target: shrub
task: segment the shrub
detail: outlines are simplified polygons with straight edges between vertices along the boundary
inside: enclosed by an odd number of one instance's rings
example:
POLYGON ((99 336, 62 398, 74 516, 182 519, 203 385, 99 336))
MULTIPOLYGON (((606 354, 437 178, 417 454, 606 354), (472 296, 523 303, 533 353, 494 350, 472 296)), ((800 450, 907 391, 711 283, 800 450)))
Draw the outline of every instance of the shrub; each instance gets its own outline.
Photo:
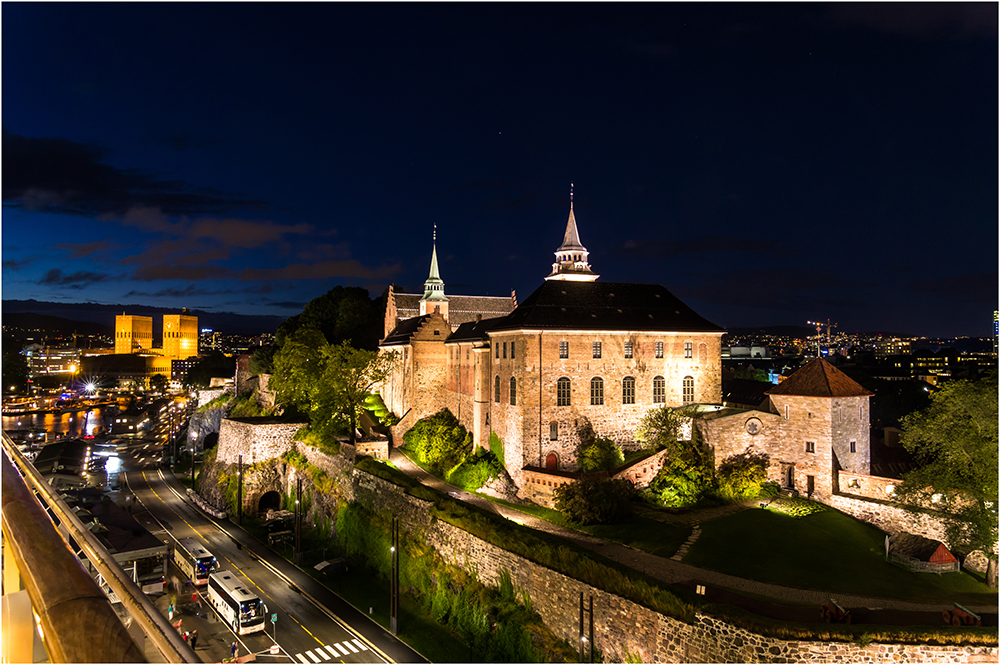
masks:
POLYGON ((630 502, 636 495, 636 491, 631 482, 626 480, 601 478, 596 476, 584 476, 579 480, 573 483, 563 485, 555 490, 555 505, 567 519, 580 524, 605 524, 623 520, 630 512, 630 502))
POLYGON ((506 468, 503 443, 499 436, 495 432, 491 431, 489 445, 490 450, 503 468, 506 468))
POLYGON ((692 506, 708 501, 714 492, 715 488, 714 467, 711 454, 702 447, 696 435, 690 442, 676 442, 671 454, 665 457, 663 465, 649 485, 649 490, 657 496, 663 505, 670 507, 681 507, 692 506))
POLYGON ((736 502, 760 496, 762 486, 767 480, 767 469, 770 463, 769 457, 766 453, 753 451, 749 449, 742 453, 728 457, 721 463, 717 471, 718 489, 720 495, 725 501, 736 502))
POLYGON ((480 449, 466 457, 462 463, 448 474, 446 480, 455 485, 471 491, 478 489, 491 479, 497 477, 504 469, 495 456, 493 452, 480 449))
POLYGON ((403 437, 408 447, 416 454, 419 461, 427 465, 435 475, 441 476, 443 472, 456 466, 472 448, 472 435, 457 420, 447 408, 436 414, 418 421, 403 437))
POLYGON ((624 461, 624 456, 621 447, 609 439, 595 436, 589 441, 581 440, 577 448, 577 459, 579 467, 586 472, 605 471, 611 471, 620 466, 624 461))

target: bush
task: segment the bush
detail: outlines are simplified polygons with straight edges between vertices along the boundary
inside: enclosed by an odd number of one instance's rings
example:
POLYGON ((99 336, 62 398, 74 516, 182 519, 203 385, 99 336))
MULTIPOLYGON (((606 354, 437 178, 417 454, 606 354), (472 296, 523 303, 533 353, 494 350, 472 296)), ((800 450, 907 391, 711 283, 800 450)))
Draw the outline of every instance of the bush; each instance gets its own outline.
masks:
POLYGON ((491 431, 489 445, 490 450, 503 468, 506 469, 506 465, 503 442, 495 432, 491 431))
POLYGON ((417 457, 420 462, 427 465, 435 475, 440 476, 460 463, 472 447, 472 435, 457 420, 447 408, 418 422, 402 436, 408 447, 417 457))
POLYGON ((624 456, 621 447, 609 439, 596 436, 589 441, 581 440, 577 448, 577 461, 581 469, 586 472, 611 471, 623 464, 624 456))
POLYGON ((596 476, 585 476, 573 483, 563 485, 555 490, 555 506, 568 520, 581 524, 605 524, 622 521, 631 511, 630 501, 636 496, 636 491, 631 482, 626 480, 601 478, 596 476))
POLYGON ((465 458, 463 462, 448 474, 447 481, 457 486, 470 491, 477 490, 493 478, 497 477, 504 469, 493 453, 493 452, 480 449, 465 458))
POLYGON ((719 495, 726 501, 735 502, 758 497, 761 493, 762 486, 767 480, 767 469, 770 463, 769 457, 766 453, 752 451, 748 449, 742 453, 728 457, 721 463, 717 471, 719 495))

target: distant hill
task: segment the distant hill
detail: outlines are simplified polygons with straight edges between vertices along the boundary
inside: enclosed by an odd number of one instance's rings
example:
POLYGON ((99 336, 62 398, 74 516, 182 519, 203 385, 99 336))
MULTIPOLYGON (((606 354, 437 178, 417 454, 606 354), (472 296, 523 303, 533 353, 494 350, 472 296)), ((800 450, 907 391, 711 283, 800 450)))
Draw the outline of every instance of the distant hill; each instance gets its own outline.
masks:
POLYGON ((784 336, 796 338, 800 338, 812 336, 816 334, 815 328, 806 326, 782 325, 757 328, 751 328, 747 327, 726 329, 729 335, 743 336, 752 335, 763 335, 784 336))
MULTIPOLYGON (((116 315, 123 313, 153 317, 153 339, 159 338, 162 333, 162 314, 180 314, 180 309, 131 304, 127 305, 111 305, 91 303, 61 303, 31 300, 6 300, 2 301, 3 324, 23 326, 7 318, 25 314, 32 314, 66 320, 75 325, 94 324, 107 328, 102 332, 112 333, 116 315)), ((193 309, 189 312, 198 318, 199 328, 210 328, 223 334, 258 335, 264 333, 274 333, 286 317, 259 315, 242 315, 226 312, 209 312, 193 309)), ((76 333, 88 334, 77 328, 76 333)), ((72 333, 71 327, 67 332, 72 333)))
POLYGON ((17 312, 11 313, 3 312, 3 325, 18 328, 30 330, 43 330, 50 333, 90 335, 113 335, 114 325, 105 325, 84 321, 73 320, 61 317, 29 312, 17 312))

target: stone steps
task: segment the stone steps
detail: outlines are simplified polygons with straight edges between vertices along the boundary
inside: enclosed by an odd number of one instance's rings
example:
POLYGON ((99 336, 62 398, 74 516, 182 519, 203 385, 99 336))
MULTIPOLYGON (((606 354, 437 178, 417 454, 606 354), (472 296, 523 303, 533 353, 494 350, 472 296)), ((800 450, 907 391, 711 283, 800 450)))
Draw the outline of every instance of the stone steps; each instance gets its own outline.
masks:
POLYGON ((691 546, 700 536, 701 532, 700 523, 695 523, 692 527, 692 531, 687 540, 683 543, 675 554, 671 558, 672 560, 681 561, 688 551, 691 546))

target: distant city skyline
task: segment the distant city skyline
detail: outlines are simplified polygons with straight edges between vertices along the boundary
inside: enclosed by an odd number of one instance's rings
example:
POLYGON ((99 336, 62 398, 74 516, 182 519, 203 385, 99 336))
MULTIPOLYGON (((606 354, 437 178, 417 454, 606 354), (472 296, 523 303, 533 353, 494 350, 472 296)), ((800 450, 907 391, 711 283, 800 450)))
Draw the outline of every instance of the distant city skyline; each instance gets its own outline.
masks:
POLYGON ((441 278, 452 295, 529 296, 549 271, 568 215, 570 182, 581 241, 601 282, 661 283, 706 319, 726 328, 797 324, 830 318, 844 330, 939 336, 988 336, 998 300, 997 4, 324 4, 15 4, 3 9, 3 279, 5 299, 147 305, 287 318, 336 285, 365 287, 374 299, 391 283, 411 293, 427 278, 434 225, 441 278))

